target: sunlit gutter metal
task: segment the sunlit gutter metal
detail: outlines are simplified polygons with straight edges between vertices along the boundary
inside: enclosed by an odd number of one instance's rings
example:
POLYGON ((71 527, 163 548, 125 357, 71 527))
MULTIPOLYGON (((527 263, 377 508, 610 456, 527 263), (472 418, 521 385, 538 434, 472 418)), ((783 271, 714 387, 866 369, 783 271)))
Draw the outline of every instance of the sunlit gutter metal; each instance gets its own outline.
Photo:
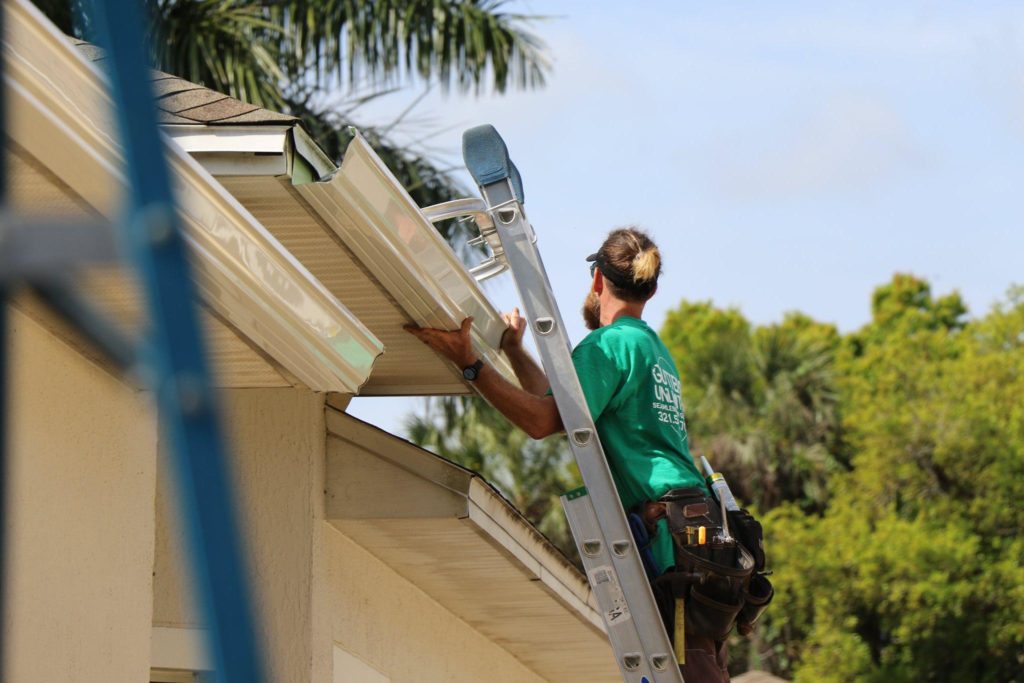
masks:
POLYGON ((463 200, 463 204, 446 208, 435 207, 435 213, 426 216, 365 140, 357 134, 346 151, 341 168, 328 180, 297 185, 297 190, 324 222, 355 254, 418 325, 455 329, 467 315, 474 318, 472 334, 475 350, 487 362, 514 381, 514 373, 499 349, 501 337, 506 327, 499 313, 485 296, 477 281, 430 222, 450 210, 459 215, 478 213, 484 208, 479 200, 463 200))

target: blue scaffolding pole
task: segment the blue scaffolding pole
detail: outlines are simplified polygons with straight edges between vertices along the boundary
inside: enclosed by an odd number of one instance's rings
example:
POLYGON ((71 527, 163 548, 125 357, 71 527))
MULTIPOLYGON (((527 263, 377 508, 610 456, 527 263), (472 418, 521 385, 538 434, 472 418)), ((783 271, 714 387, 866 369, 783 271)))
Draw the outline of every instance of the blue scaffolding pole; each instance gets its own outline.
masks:
MULTIPOLYGON (((266 680, 256 638, 248 577, 216 403, 195 308, 195 289, 171 189, 169 166, 164 154, 148 68, 149 60, 142 41, 145 31, 139 4, 134 0, 93 0, 88 4, 90 24, 96 31, 96 42, 108 51, 107 66, 124 159, 124 170, 129 189, 128 201, 118 227, 123 252, 138 276, 149 317, 149 336, 137 352, 118 331, 76 294, 64 272, 42 277, 35 271, 19 273, 15 266, 0 274, 0 334, 5 340, 7 323, 6 303, 15 286, 28 286, 102 349, 122 368, 141 360, 146 365, 163 429, 168 436, 179 497, 178 509, 184 520, 193 580, 208 629, 208 643, 217 679, 226 683, 260 683, 266 680)), ((5 350, 0 355, 0 515, 9 520, 5 411, 7 367, 5 350)), ((0 230, 16 235, 19 218, 9 216, 0 230)), ((0 207, 6 206, 6 173, 0 166, 0 207)), ((4 567, 8 539, 0 535, 0 567, 4 567)), ((0 613, 6 604, 0 591, 0 613)), ((5 246, 0 232, 0 257, 5 246)))

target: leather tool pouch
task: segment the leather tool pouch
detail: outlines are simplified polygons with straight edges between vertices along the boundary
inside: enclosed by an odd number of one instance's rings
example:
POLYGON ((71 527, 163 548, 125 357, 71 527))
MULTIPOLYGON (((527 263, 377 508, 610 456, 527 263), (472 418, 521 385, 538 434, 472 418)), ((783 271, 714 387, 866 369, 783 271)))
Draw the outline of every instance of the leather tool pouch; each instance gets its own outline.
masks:
MULTIPOLYGON (((765 566, 760 524, 746 512, 729 514, 729 530, 733 540, 723 541, 720 505, 698 488, 669 490, 659 501, 666 503, 669 527, 675 542, 676 566, 656 579, 654 591, 664 618, 671 613, 667 601, 677 599, 685 600, 685 628, 688 635, 709 637, 715 640, 724 640, 735 625, 744 635, 752 630, 753 624, 772 598, 771 585, 763 575, 755 574, 765 566), (699 543, 698 529, 705 527, 705 543, 699 543)), ((670 621, 665 624, 671 630, 670 621)))
POLYGON ((763 525, 745 510, 728 511, 730 531, 752 554, 754 561, 754 572, 747 587, 744 603, 737 620, 737 630, 742 635, 747 635, 753 631, 755 623, 774 597, 774 590, 765 572, 765 554, 763 546, 763 525))

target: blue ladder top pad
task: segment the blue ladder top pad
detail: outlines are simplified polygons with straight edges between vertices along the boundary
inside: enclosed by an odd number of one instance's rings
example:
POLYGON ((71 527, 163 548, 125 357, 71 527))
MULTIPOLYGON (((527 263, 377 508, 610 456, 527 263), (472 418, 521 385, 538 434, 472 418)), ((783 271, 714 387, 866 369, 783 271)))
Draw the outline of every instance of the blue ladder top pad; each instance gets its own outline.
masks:
POLYGON ((463 156, 467 168, 479 186, 483 187, 507 179, 511 181, 513 190, 520 202, 524 201, 521 176, 509 157, 507 147, 497 130, 489 123, 466 130, 463 135, 463 156))
POLYGON ((510 182, 511 182, 514 195, 521 204, 525 203, 524 193, 521 176, 515 164, 510 162, 510 182))
POLYGON ((492 125, 486 124, 466 130, 463 135, 463 156, 468 170, 481 187, 498 182, 509 177, 511 163, 506 145, 500 135, 492 125))

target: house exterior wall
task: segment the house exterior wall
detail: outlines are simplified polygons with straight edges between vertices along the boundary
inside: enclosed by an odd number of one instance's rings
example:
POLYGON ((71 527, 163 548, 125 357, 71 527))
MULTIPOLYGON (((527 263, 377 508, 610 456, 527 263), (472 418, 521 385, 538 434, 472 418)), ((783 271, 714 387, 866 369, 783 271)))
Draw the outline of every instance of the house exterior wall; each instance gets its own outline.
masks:
MULTIPOLYGON (((526 682, 542 680, 500 646, 485 637, 324 520, 325 437, 323 395, 300 389, 236 389, 223 392, 222 409, 230 439, 240 517, 246 524, 263 639, 273 682, 328 683, 353 680, 357 672, 375 671, 388 682, 468 681, 526 682)), ((153 624, 158 627, 193 628, 202 625, 185 580, 181 540, 172 505, 172 486, 162 465, 158 479, 153 624)))
POLYGON ((155 419, 145 395, 134 391, 88 361, 29 318, 11 308, 9 399, 10 450, 8 579, 3 680, 23 683, 145 681, 150 667, 150 632, 157 433, 155 419))
MULTIPOLYGON (((221 393, 222 418, 228 436, 239 521, 245 528, 260 639, 266 654, 270 681, 302 683, 310 681, 312 640, 311 587, 313 572, 313 510, 315 470, 321 467, 324 447, 323 396, 304 389, 234 389, 221 393)), ((158 491, 153 604, 153 626, 183 628, 202 626, 202 619, 196 609, 185 573, 183 544, 174 506, 175 500, 164 439, 160 440, 158 491)))
POLYGON ((331 525, 324 524, 322 529, 327 563, 325 606, 331 622, 330 638, 338 647, 359 658, 392 683, 466 683, 484 681, 491 683, 530 683, 544 680, 505 650, 460 619, 331 525))

